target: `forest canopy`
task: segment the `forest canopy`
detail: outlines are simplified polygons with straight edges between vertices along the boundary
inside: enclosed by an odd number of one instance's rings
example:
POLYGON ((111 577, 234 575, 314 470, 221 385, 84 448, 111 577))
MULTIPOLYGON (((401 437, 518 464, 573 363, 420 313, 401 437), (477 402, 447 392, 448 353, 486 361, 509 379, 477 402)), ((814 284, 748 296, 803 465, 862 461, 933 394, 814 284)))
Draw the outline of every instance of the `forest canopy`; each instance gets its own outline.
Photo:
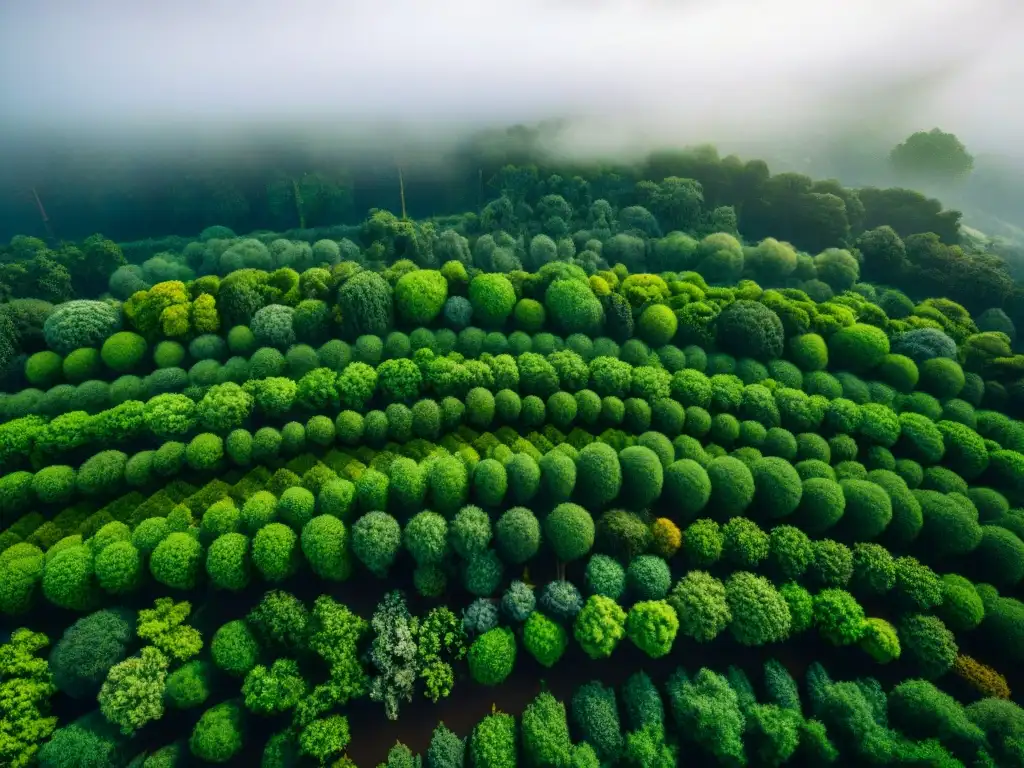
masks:
MULTIPOLYGON (((397 170, 398 204, 351 215, 359 187, 310 175, 275 177, 263 227, 243 231, 213 218, 200 231, 121 243, 100 233, 73 243, 20 234, 1 250, 0 286, 0 613, 13 631, 0 639, 0 761, 5 765, 146 767, 212 764, 410 768, 602 766, 669 768, 692 758, 724 765, 1023 765, 1024 715, 1015 697, 1024 667, 1024 354, 1016 344, 1024 297, 1009 264, 937 199, 905 187, 850 188, 704 148, 656 152, 635 166, 561 164, 492 143, 441 214, 418 216, 397 170)), ((893 161, 951 174, 946 138, 915 133, 893 161)))

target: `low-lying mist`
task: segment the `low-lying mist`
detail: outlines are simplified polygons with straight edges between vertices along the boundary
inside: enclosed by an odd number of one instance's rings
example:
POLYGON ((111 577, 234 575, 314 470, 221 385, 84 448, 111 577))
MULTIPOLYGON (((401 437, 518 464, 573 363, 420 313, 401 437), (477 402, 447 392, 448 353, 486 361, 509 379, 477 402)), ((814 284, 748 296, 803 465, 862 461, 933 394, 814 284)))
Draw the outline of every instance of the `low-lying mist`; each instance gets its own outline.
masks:
MULTIPOLYGON (((350 0, 182 0, 169 4, 115 0, 0 3, 0 217, 16 222, 33 215, 32 188, 81 199, 121 185, 171 185, 174 177, 196 172, 296 165, 309 168, 374 163, 445 167, 467 139, 483 129, 560 120, 560 128, 542 133, 548 153, 574 159, 634 160, 657 148, 713 143, 725 153, 764 158, 777 170, 796 170, 857 185, 889 183, 884 162, 889 148, 912 132, 937 127, 953 132, 1006 183, 1003 157, 1019 156, 1024 117, 1017 94, 1024 79, 1024 7, 1015 0, 861 0, 845 3, 816 0, 477 0, 354 2, 350 0)), ((1010 180, 1013 202, 977 173, 975 186, 1006 211, 1024 210, 1024 188, 1010 180)), ((929 190, 958 205, 959 191, 929 190)))

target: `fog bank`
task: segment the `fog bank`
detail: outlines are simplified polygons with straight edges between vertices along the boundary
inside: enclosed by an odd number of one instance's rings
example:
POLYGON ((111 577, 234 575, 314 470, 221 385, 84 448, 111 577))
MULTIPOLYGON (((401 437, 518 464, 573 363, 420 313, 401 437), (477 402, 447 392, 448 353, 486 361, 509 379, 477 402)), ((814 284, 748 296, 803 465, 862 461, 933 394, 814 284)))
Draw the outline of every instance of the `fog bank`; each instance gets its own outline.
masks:
POLYGON ((119 0, 6 2, 0 8, 0 171, 50 157, 124 157, 232 156, 269 139, 309 150, 346 148, 358 155, 379 151, 438 154, 448 143, 476 129, 555 118, 572 120, 559 149, 575 154, 633 155, 656 146, 710 142, 758 151, 852 129, 896 138, 937 125, 957 133, 974 152, 1017 153, 1024 115, 1014 94, 1024 80, 1024 9, 1013 0, 869 0, 827 3, 816 0, 689 0, 663 1, 504 0, 362 3, 339 0, 185 0, 165 5, 119 0))

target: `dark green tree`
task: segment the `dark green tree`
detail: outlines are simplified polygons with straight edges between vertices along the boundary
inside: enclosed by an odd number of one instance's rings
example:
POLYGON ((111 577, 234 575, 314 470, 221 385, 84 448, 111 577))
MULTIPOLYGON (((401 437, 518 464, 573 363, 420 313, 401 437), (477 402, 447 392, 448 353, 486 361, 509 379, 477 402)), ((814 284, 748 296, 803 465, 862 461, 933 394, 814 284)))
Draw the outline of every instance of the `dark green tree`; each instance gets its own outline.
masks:
POLYGON ((961 179, 970 174, 974 166, 974 158, 955 134, 943 132, 939 127, 928 131, 918 131, 892 149, 889 158, 892 169, 905 178, 921 181, 947 182, 961 179))

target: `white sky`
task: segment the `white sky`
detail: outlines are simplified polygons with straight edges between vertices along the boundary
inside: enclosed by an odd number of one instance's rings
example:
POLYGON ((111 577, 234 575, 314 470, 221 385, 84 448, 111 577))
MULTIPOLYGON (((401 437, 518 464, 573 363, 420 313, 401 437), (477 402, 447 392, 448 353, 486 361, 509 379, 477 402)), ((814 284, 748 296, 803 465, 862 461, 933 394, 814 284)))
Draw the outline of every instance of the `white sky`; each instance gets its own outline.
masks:
POLYGON ((937 126, 956 132, 973 152, 1023 153, 1017 146, 1024 134, 1024 3, 1017 0, 449 0, 383 0, 357 3, 346 0, 8 0, 0 3, 0 152, 18 152, 24 143, 86 147, 98 139, 155 150, 196 134, 229 141, 224 148, 238 147, 262 125, 282 124, 303 140, 330 143, 346 128, 373 142, 372 121, 396 122, 420 138, 456 134, 470 128, 569 115, 586 117, 586 129, 573 135, 574 150, 637 148, 653 144, 785 139, 842 126, 885 125, 900 135, 937 126))

